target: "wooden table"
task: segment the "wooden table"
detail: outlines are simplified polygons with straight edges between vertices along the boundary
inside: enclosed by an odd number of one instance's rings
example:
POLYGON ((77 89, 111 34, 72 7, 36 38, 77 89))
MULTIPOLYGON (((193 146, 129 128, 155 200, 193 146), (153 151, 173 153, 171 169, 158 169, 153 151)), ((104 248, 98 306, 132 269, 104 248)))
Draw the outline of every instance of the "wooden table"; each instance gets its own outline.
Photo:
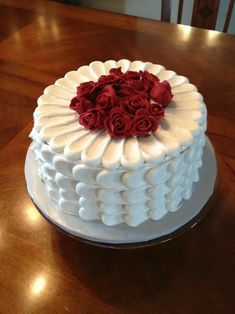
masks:
POLYGON ((0 313, 103 313, 219 313, 234 314, 235 304, 234 294, 235 276, 235 94, 235 40, 233 36, 221 33, 114 14, 44 1, 11 0, 0 0, 0 78, 1 134, 0 141, 1 153, 0 162, 1 172, 0 187, 1 191, 0 226, 0 313), (42 92, 44 88, 69 71, 95 60, 117 59, 121 58, 137 59, 159 63, 190 78, 204 96, 208 107, 208 135, 217 151, 218 164, 220 173, 219 184, 213 207, 208 216, 194 229, 180 237, 163 245, 142 249, 118 251, 94 247, 80 243, 62 234, 41 217, 27 195, 23 171, 25 155, 30 141, 27 137, 32 126, 32 114, 36 104, 36 99, 42 92))

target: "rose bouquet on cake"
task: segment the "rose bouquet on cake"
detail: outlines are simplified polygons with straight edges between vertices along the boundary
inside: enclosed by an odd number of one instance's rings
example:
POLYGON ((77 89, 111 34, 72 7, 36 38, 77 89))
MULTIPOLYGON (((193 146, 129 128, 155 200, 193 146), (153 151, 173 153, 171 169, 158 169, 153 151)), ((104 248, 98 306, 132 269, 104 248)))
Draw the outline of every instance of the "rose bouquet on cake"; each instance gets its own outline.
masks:
POLYGON ((170 84, 166 81, 160 82, 158 77, 146 71, 128 71, 123 73, 120 68, 114 68, 109 71, 109 75, 104 75, 100 76, 97 82, 92 81, 81 83, 77 88, 77 95, 71 101, 70 108, 76 111, 79 115, 79 123, 92 131, 97 131, 106 129, 110 136, 116 138, 121 138, 131 136, 145 136, 157 130, 159 121, 164 115, 164 109, 171 101, 173 96, 171 92, 170 84))

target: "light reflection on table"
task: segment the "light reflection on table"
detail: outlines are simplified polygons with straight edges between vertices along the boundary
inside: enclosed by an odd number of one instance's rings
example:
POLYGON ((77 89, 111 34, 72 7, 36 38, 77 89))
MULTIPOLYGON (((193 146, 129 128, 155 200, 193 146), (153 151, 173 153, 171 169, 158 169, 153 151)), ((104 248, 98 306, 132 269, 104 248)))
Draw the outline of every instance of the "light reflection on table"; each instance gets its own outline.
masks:
POLYGON ((45 275, 42 275, 38 276, 34 279, 30 289, 31 289, 31 294, 35 296, 35 295, 39 295, 40 294, 45 290, 47 283, 47 281, 45 275))
POLYGON ((34 206, 33 204, 29 205, 26 205, 25 210, 26 216, 26 220, 31 224, 38 224, 42 221, 42 217, 41 216, 37 210, 34 206))
POLYGON ((209 43, 210 42, 212 42, 216 40, 221 33, 213 30, 208 30, 207 35, 209 43))
POLYGON ((183 41, 187 41, 189 39, 192 29, 192 27, 187 25, 179 25, 177 26, 180 31, 182 36, 181 37, 181 38, 183 41))

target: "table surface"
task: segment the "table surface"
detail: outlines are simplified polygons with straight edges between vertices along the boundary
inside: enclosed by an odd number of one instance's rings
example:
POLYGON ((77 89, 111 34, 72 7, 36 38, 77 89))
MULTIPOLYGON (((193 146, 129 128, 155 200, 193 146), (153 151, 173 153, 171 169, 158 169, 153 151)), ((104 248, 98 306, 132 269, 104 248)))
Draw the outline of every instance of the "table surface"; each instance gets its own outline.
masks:
POLYGON ((191 313, 233 313, 235 306, 234 292, 235 276, 235 92, 235 40, 233 36, 217 32, 197 29, 188 26, 176 25, 44 1, 13 0, 9 1, 0 0, 0 101, 1 129, 0 184, 1 193, 0 212, 0 313, 191 313), (95 60, 119 59, 121 58, 149 61, 160 64, 190 78, 204 96, 208 109, 208 135, 217 152, 219 172, 219 184, 211 211, 197 227, 178 238, 162 245, 133 250, 114 250, 94 247, 81 243, 59 232, 38 213, 27 194, 23 171, 25 156, 30 141, 28 135, 32 126, 32 115, 38 97, 45 87, 69 71, 95 60))

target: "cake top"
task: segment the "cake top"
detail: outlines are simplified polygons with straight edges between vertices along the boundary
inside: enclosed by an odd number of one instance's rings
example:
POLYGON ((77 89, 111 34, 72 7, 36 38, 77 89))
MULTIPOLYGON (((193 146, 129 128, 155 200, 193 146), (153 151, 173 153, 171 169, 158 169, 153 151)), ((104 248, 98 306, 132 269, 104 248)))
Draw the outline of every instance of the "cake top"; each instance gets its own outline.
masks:
POLYGON ((171 87, 167 80, 160 82, 157 76, 147 71, 128 71, 123 73, 120 67, 110 69, 108 75, 101 75, 96 82, 92 81, 81 83, 77 88, 77 95, 71 101, 70 108, 76 111, 79 115, 79 122, 85 128, 95 132, 105 129, 111 137, 118 139, 130 136, 147 136, 157 130, 159 121, 164 115, 164 108, 171 102, 172 98, 171 87))
POLYGON ((124 168, 133 169, 141 167, 144 163, 151 164, 159 163, 178 154, 187 148, 206 128, 206 108, 201 95, 197 91, 196 87, 189 83, 188 79, 164 68, 163 66, 146 62, 136 61, 132 62, 124 59, 118 61, 110 60, 105 62, 95 61, 89 65, 80 67, 77 71, 68 72, 65 77, 57 80, 55 84, 46 88, 43 95, 38 98, 38 106, 34 113, 34 128, 31 135, 35 141, 45 141, 51 151, 62 153, 69 160, 76 162, 80 161, 92 167, 97 167, 101 166, 110 169, 124 168), (157 77, 156 81, 170 86, 173 97, 167 107, 164 108, 164 117, 158 120, 156 129, 151 129, 147 136, 129 136, 125 137, 111 136, 104 127, 94 133, 78 122, 81 115, 69 107, 71 102, 77 95, 78 87, 82 83, 91 81, 96 83, 103 75, 108 76, 110 69, 116 68, 123 72, 132 71, 152 74, 157 77))

